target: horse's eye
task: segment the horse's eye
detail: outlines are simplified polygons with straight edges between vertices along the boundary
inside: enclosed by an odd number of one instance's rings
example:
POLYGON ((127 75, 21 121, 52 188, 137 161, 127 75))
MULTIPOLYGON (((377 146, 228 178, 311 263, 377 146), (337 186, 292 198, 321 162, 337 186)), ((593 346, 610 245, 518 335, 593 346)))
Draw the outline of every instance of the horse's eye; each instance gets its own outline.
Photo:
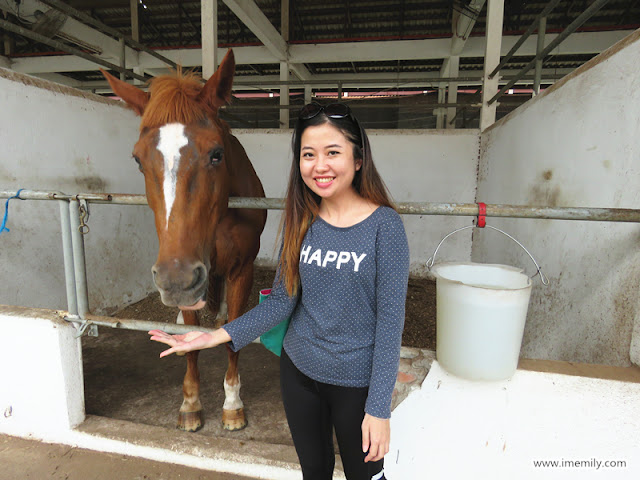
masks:
POLYGON ((217 147, 210 151, 209 156, 210 164, 213 165, 218 165, 222 160, 224 151, 222 147, 217 147))
POLYGON ((137 163, 138 167, 141 172, 143 171, 140 159, 135 155, 133 155, 133 158, 136 163, 137 163))

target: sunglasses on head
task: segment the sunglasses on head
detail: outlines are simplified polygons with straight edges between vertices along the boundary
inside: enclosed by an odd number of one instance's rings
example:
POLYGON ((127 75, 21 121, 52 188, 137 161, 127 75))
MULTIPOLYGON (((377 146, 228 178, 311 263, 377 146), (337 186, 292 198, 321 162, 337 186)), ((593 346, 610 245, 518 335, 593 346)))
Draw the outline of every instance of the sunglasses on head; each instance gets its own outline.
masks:
POLYGON ((345 118, 351 115, 351 111, 348 105, 341 103, 332 103, 324 106, 314 102, 304 106, 299 114, 299 119, 304 120, 308 120, 316 116, 322 112, 328 117, 336 119, 345 118))

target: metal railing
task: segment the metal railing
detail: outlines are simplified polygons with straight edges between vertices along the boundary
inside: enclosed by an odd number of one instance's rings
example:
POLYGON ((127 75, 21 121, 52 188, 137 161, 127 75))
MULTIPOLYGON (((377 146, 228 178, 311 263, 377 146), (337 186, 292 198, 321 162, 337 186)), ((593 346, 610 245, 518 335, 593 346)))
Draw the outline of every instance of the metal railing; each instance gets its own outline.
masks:
MULTIPOLYGON (((36 200, 57 201, 59 205, 68 311, 64 316, 66 320, 80 324, 79 335, 88 330, 90 334, 97 334, 96 326, 146 331, 159 327, 168 333, 177 334, 192 330, 213 331, 211 328, 180 325, 128 319, 116 319, 91 314, 89 308, 83 235, 89 232, 86 222, 89 214, 89 204, 138 205, 147 205, 146 196, 141 194, 93 193, 69 194, 53 191, 23 190, 0 190, 0 198, 18 198, 22 200, 36 200)), ((486 217, 521 218, 590 221, 627 222, 640 223, 640 209, 569 207, 541 207, 516 205, 488 204, 486 210, 486 217)), ((479 213, 479 204, 457 203, 401 202, 395 204, 399 213, 405 215, 436 215, 477 217, 479 213)), ((284 209, 284 198, 235 197, 229 199, 229 208, 249 208, 279 210, 284 209)))

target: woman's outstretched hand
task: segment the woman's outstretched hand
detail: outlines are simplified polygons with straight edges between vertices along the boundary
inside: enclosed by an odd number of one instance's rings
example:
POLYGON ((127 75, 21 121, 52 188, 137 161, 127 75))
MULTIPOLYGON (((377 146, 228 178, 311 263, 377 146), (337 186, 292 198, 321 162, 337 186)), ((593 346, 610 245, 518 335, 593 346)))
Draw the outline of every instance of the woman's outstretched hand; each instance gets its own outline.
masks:
POLYGON ((163 351, 159 356, 162 357, 175 353, 183 353, 214 347, 222 343, 230 341, 231 339, 224 329, 219 329, 213 333, 194 331, 180 335, 170 335, 160 330, 152 330, 148 332, 151 336, 151 340, 169 345, 171 348, 163 351))

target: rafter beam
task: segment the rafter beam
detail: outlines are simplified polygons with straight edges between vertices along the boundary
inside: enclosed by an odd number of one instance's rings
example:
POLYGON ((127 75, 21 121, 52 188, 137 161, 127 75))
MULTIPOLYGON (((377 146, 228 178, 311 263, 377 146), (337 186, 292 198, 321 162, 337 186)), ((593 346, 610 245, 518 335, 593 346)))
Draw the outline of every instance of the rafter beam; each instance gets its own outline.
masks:
MULTIPOLYGON (((432 89, 438 85, 440 77, 438 72, 419 73, 413 72, 405 72, 391 76, 389 73, 331 74, 322 74, 314 75, 307 86, 314 89, 333 88, 340 82, 345 89, 352 88, 357 88, 373 90, 395 88, 415 88, 432 89)), ((279 75, 264 75, 266 76, 236 77, 234 81, 233 90, 238 91, 262 90, 266 87, 277 88, 280 79, 279 75), (261 85, 256 85, 257 80, 263 82, 261 85)), ((554 82, 563 76, 571 73, 574 69, 566 68, 564 69, 544 69, 542 73, 542 84, 548 84, 554 82)), ((97 90, 111 91, 106 81, 99 81, 79 82, 69 79, 72 83, 66 83, 77 88, 97 90)), ((481 85, 481 78, 484 71, 478 70, 465 70, 464 75, 478 77, 476 81, 459 82, 463 86, 476 88, 481 85)), ((534 81, 533 77, 528 77, 519 81, 517 85, 531 85, 534 81)), ((154 75, 158 75, 167 73, 166 69, 158 69, 145 72, 154 75)), ((298 85, 290 85, 290 89, 303 89, 303 84, 298 85)), ((506 84, 510 77, 501 79, 500 84, 506 84)), ((39 74, 38 76, 44 78, 55 78, 47 76, 49 74, 39 74)), ((58 76, 58 83, 64 83, 60 77, 69 78, 62 76, 58 76)))
POLYGON ((229 8, 256 36, 266 47, 276 62, 289 62, 289 67, 294 74, 303 80, 310 78, 311 74, 302 63, 306 62, 294 62, 289 59, 289 47, 284 39, 256 4, 253 0, 222 0, 229 8))
MULTIPOLYGON (((98 56, 112 63, 119 64, 119 61, 121 49, 119 41, 96 30, 72 18, 68 17, 58 32, 81 41, 92 49, 100 52, 98 56)), ((25 16, 33 16, 35 11, 39 10, 46 13, 52 8, 37 0, 22 0, 20 6, 20 12, 25 16)), ((126 46, 125 52, 128 63, 137 64, 138 52, 126 46)), ((64 71, 61 68, 54 71, 64 71)), ((93 63, 93 70, 97 69, 93 63)))
POLYGON ((267 48, 271 54, 275 57, 278 62, 287 61, 287 46, 286 42, 253 0, 222 0, 229 8, 256 36, 267 48))
MULTIPOLYGON (((439 59, 448 58, 450 51, 450 39, 428 39, 426 40, 320 44, 297 45, 290 46, 290 63, 328 63, 358 61, 372 61, 426 59, 439 59)), ((12 70, 29 74, 49 72, 96 71, 96 66, 88 61, 71 56, 38 56, 13 59, 12 70)), ((620 31, 575 33, 560 45, 556 54, 595 54, 603 51, 634 31, 620 31)), ((279 62, 265 46, 234 47, 236 64, 275 64, 279 62)), ((169 49, 162 51, 163 55, 185 67, 200 66, 202 61, 202 53, 200 49, 169 49)), ((473 37, 467 41, 461 57, 484 57, 484 38, 473 37)), ((141 51, 139 57, 139 66, 148 69, 165 68, 165 63, 141 51)), ((517 55, 530 56, 535 55, 537 39, 532 38, 524 42, 517 55)), ((506 54, 519 37, 515 36, 507 36, 502 38, 501 54, 506 54)), ((137 65, 134 61, 127 55, 127 69, 137 65)), ((549 34, 545 37, 550 43, 556 34, 549 34)), ((226 48, 218 51, 219 59, 226 53, 226 48)))

